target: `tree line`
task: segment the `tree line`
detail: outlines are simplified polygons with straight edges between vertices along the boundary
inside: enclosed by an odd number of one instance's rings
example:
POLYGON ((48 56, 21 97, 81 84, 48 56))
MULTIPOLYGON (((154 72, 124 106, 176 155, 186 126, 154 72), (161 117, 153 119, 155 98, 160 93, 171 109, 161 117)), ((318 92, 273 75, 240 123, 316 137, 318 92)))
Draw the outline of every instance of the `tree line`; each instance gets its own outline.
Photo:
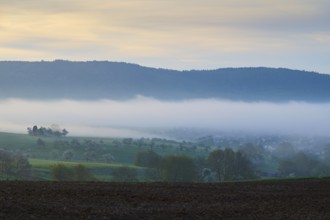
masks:
MULTIPOLYGON (((135 165, 141 167, 140 169, 132 168, 128 166, 124 166, 114 169, 108 171, 112 181, 119 182, 155 181, 172 182, 209 182, 213 181, 220 182, 232 180, 250 179, 255 177, 252 165, 246 156, 241 152, 227 148, 223 150, 220 149, 210 152, 208 158, 206 159, 199 158, 195 159, 191 157, 183 155, 170 155, 162 156, 151 150, 145 151, 141 151, 136 154, 135 165)), ((51 168, 51 174, 54 180, 61 181, 98 181, 84 165, 79 165, 71 167, 61 164, 57 164, 51 168)))
POLYGON ((83 165, 79 164, 75 166, 66 166, 63 164, 59 163, 51 167, 51 175, 54 181, 95 181, 97 180, 93 174, 83 165))
POLYGON ((11 152, 4 149, 0 149, 0 179, 3 180, 11 180, 15 179, 22 180, 30 180, 32 177, 32 168, 27 158, 20 154, 14 153, 11 152))
POLYGON ((203 182, 208 181, 223 181, 255 178, 254 172, 252 164, 246 156, 240 151, 235 151, 229 148, 223 149, 225 150, 219 149, 215 150, 209 153, 207 159, 201 158, 194 159, 188 156, 174 155, 168 155, 163 157, 151 150, 140 152, 136 155, 135 165, 149 168, 145 172, 146 178, 157 181, 182 182, 194 182, 199 181, 203 182))
POLYGON ((29 126, 27 129, 28 134, 32 136, 52 137, 61 137, 66 136, 69 132, 65 129, 59 130, 61 129, 56 129, 41 127, 39 129, 37 125, 34 125, 32 128, 32 130, 29 126))

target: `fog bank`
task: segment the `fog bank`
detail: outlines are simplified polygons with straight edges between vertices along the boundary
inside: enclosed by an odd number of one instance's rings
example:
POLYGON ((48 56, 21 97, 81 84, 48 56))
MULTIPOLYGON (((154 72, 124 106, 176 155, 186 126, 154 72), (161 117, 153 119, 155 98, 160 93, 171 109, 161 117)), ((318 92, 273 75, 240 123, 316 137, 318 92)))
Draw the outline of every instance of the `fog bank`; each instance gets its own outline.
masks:
POLYGON ((177 102, 166 102, 144 97, 138 97, 128 101, 99 100, 95 101, 82 101, 68 100, 46 101, 11 99, 0 101, 0 131, 26 133, 26 128, 35 125, 48 127, 52 124, 57 124, 70 131, 70 135, 113 136, 148 136, 148 134, 123 128, 178 128, 183 127, 215 129, 224 131, 287 134, 320 135, 330 135, 330 103, 315 104, 299 102, 279 103, 256 102, 252 103, 210 99, 192 100, 177 102))

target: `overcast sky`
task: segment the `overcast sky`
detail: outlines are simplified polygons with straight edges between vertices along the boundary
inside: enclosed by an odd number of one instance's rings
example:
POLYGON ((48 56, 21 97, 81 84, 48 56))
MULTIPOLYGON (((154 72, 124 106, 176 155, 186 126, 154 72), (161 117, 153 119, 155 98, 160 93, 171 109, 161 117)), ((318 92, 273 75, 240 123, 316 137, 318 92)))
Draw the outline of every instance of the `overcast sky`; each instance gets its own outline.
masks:
POLYGON ((224 67, 253 66, 281 67, 330 73, 330 1, 324 0, 182 0, 30 0, 0 0, 0 60, 52 60, 57 59, 80 60, 104 60, 129 62, 147 66, 177 69, 210 69, 224 67))

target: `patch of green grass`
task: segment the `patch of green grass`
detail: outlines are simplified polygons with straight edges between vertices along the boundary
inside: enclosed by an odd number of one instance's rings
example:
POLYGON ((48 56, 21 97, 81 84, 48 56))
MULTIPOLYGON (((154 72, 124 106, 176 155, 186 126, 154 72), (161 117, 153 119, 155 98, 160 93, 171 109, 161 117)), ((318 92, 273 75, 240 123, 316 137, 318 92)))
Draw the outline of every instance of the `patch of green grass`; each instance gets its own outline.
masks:
POLYGON ((14 149, 24 149, 35 145, 37 138, 26 134, 20 134, 12 133, 0 132, 0 146, 1 148, 14 149))
POLYGON ((190 148, 188 142, 184 148, 182 143, 176 141, 161 139, 132 139, 97 137, 74 137, 70 136, 57 138, 55 137, 41 137, 31 136, 27 134, 20 134, 0 132, 0 147, 12 152, 19 153, 28 157, 32 167, 36 179, 40 179, 51 180, 51 169, 53 165, 60 164, 72 167, 80 164, 85 166, 90 172, 101 179, 108 179, 114 170, 125 166, 132 169, 137 169, 139 174, 143 175, 143 171, 145 168, 134 166, 135 158, 138 152, 152 150, 161 156, 174 155, 182 155, 189 156, 194 158, 203 156, 206 157, 208 153, 198 148, 190 148), (72 157, 68 158, 70 162, 62 160, 65 156, 67 152, 71 152, 72 157), (105 163, 105 161, 112 161, 112 163, 105 163), (94 162, 87 162, 87 160, 92 161, 94 162), (38 139, 43 140, 38 142, 38 139))
POLYGON ((83 165, 88 168, 104 167, 119 168, 124 166, 127 167, 135 169, 141 168, 141 167, 133 165, 114 164, 106 163, 87 162, 81 162, 63 161, 50 160, 36 159, 29 159, 30 164, 34 167, 49 167, 53 166, 57 164, 62 164, 66 166, 76 166, 80 164, 83 165))
POLYGON ((31 136, 27 134, 20 134, 0 132, 0 147, 10 151, 19 152, 31 158, 49 160, 61 160, 65 151, 72 151, 74 155, 72 160, 77 161, 81 161, 85 160, 85 155, 89 153, 94 156, 91 160, 99 162, 106 161, 102 156, 111 154, 114 158, 114 161, 119 164, 134 164, 136 154, 141 151, 145 151, 152 150, 161 156, 174 155, 184 155, 194 157, 207 156, 206 152, 199 150, 192 150, 190 147, 183 150, 179 148, 179 142, 168 140, 160 140, 154 141, 147 139, 140 143, 140 140, 133 140, 128 145, 122 138, 76 137, 69 136, 57 138, 55 137, 41 137, 31 136), (38 141, 39 137, 43 141, 44 145, 38 145, 38 141), (79 145, 71 144, 78 141, 79 145), (90 146, 89 143, 93 143, 90 146), (151 145, 153 142, 153 148, 151 145))
POLYGON ((326 177, 327 176, 323 177, 285 177, 269 178, 255 179, 251 179, 236 181, 227 181, 230 182, 257 182, 255 183, 262 182, 275 182, 273 183, 284 181, 299 181, 320 180, 325 180, 330 179, 330 177, 326 177))
POLYGON ((30 164, 32 165, 32 169, 34 174, 35 179, 46 180, 52 180, 51 174, 51 170, 52 166, 59 164, 70 167, 81 165, 85 166, 98 180, 103 181, 110 181, 111 179, 111 171, 122 167, 128 167, 132 169, 142 169, 144 168, 132 165, 114 164, 105 163, 85 162, 81 162, 61 161, 51 160, 33 159, 29 159, 30 164))

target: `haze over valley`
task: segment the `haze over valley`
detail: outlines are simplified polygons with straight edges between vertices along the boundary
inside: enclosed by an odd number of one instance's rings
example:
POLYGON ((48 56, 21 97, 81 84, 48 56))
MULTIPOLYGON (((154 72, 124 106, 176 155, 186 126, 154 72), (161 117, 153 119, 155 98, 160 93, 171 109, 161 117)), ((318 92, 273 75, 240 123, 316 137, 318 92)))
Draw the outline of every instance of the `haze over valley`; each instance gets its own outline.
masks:
POLYGON ((110 62, 81 62, 55 61, 53 62, 0 62, 1 71, 0 75, 1 93, 0 109, 1 117, 1 130, 24 133, 27 126, 34 124, 46 126, 58 124, 70 130, 70 135, 113 136, 129 136, 133 137, 150 136, 159 136, 159 132, 152 132, 152 129, 190 128, 207 129, 222 132, 238 132, 254 134, 276 134, 295 135, 328 136, 330 128, 330 76, 318 73, 284 69, 260 68, 233 68, 198 71, 179 71, 149 68, 131 64, 110 62))
POLYGON ((207 99, 180 101, 164 101, 143 97, 138 97, 134 99, 125 101, 103 100, 87 101, 67 100, 45 101, 14 99, 0 100, 1 130, 22 133, 26 133, 26 128, 33 124, 47 126, 57 124, 70 130, 70 135, 115 136, 152 136, 157 134, 139 132, 134 130, 155 128, 190 128, 209 129, 227 132, 239 132, 257 134, 315 135, 328 136, 330 128, 330 120, 329 116, 330 108, 330 103, 317 103, 295 102, 281 103, 259 102, 236 102, 225 100, 207 99))

